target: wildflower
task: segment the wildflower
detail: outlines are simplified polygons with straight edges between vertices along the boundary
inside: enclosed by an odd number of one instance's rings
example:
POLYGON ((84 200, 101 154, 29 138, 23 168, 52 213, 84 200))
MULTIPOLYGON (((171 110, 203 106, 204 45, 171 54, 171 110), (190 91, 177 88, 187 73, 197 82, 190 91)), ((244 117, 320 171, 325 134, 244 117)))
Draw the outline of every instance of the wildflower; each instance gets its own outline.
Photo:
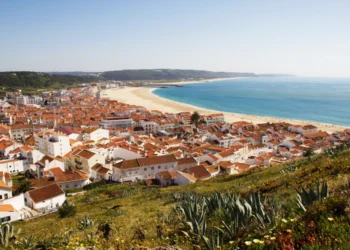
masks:
POLYGON ((245 243, 248 247, 249 246, 253 243, 250 241, 245 241, 245 243))
POLYGON ((124 242, 123 238, 121 241, 122 245, 124 242))
POLYGON ((329 221, 331 222, 334 221, 334 218, 329 217, 328 220, 329 221))
POLYGON ((290 229, 285 230, 289 233, 292 233, 292 230, 290 229))
POLYGON ((283 224, 284 223, 285 223, 289 222, 285 219, 282 219, 283 224))
MULTIPOLYGON (((229 244, 233 244, 235 242, 233 241, 229 241, 229 244)), ((245 244, 247 242, 246 240, 245 244)))
POLYGON ((259 242, 258 243, 263 245, 264 243, 264 241, 259 240, 259 242))
POLYGON ((254 239, 253 242, 255 243, 259 243, 261 241, 258 239, 254 239))
POLYGON ((116 240, 118 243, 119 239, 119 238, 117 238, 116 240))
POLYGON ((276 240, 276 237, 271 237, 270 240, 272 241, 276 240))
POLYGON ((290 219, 291 222, 294 222, 296 220, 294 219, 290 219))
POLYGON ((85 245, 82 243, 79 245, 82 247, 85 245))
POLYGON ((269 239, 271 237, 269 235, 265 235, 264 237, 265 239, 269 239))

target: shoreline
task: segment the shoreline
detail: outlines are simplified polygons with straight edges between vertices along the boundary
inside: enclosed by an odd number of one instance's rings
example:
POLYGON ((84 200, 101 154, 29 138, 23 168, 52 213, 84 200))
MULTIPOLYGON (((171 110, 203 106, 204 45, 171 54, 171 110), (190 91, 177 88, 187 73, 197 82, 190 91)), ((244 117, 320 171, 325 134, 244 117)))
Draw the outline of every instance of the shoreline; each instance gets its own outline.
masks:
MULTIPOLYGON (((311 121, 307 121, 295 119, 274 117, 268 117, 264 116, 234 113, 208 109, 167 99, 159 96, 153 93, 153 91, 159 88, 137 87, 126 87, 124 88, 120 88, 103 90, 103 94, 110 99, 124 102, 133 105, 142 106, 149 110, 158 110, 164 113, 177 113, 186 111, 191 112, 198 111, 202 115, 206 115, 216 113, 223 113, 225 117, 225 122, 230 123, 241 121, 252 122, 250 123, 256 124, 269 122, 273 123, 284 122, 290 123, 296 125, 304 125, 311 124, 317 126, 319 130, 327 131, 328 133, 344 131, 347 127, 345 126, 311 121)), ((209 81, 218 81, 215 79, 208 79, 210 80, 179 82, 183 84, 198 83, 209 81)), ((232 78, 220 78, 220 80, 227 80, 232 78)), ((172 82, 174 83, 165 83, 170 85, 179 83, 172 82)))

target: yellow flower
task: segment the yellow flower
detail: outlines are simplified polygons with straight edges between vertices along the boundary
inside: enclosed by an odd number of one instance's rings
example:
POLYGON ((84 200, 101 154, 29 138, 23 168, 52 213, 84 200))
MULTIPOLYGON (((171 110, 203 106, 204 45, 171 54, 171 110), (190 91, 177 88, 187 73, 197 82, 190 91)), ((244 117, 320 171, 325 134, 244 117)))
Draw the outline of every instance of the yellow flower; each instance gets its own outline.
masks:
POLYGON ((296 220, 294 219, 290 219, 291 222, 294 222, 296 220))
POLYGON ((334 218, 329 217, 328 220, 329 221, 331 222, 334 221, 334 218))
POLYGON ((122 245, 124 242, 124 240, 121 240, 122 245))
POLYGON ((82 243, 79 245, 82 247, 85 245, 82 243))
POLYGON ((285 219, 282 219, 283 224, 284 223, 285 223, 289 222, 285 219))
POLYGON ((276 240, 276 237, 271 237, 270 240, 272 241, 276 240))
POLYGON ((253 239, 254 244, 255 243, 259 243, 261 241, 258 239, 253 239))
POLYGON ((259 240, 259 242, 258 243, 263 245, 264 243, 264 241, 259 240))
POLYGON ((253 243, 250 241, 245 241, 245 243, 248 247, 249 246, 253 243))
MULTIPOLYGON (((229 241, 229 244, 233 244, 235 242, 233 241, 229 241)), ((247 241, 246 240, 246 242, 247 242, 247 241)))
POLYGON ((290 229, 285 230, 289 233, 292 233, 292 230, 290 229))
POLYGON ((269 239, 271 237, 269 235, 265 235, 264 237, 265 239, 269 239))

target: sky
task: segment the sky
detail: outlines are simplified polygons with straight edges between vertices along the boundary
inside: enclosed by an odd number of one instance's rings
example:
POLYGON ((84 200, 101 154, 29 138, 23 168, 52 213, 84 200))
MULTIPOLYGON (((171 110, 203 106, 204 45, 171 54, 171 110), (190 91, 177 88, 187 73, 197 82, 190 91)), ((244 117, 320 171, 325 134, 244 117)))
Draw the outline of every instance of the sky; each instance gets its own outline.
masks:
POLYGON ((350 0, 326 0, 285 0, 255 0, 228 1, 220 0, 134 0, 113 1, 66 0, 12 0, 0 2, 0 71, 106 71, 110 70, 166 68, 240 72, 269 73, 284 73, 308 76, 350 77, 350 0))

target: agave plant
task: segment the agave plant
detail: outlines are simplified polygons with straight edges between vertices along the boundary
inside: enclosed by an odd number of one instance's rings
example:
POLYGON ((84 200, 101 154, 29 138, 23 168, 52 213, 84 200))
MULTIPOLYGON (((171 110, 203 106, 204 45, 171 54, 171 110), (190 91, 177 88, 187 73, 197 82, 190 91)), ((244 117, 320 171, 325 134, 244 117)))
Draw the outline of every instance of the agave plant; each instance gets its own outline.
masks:
POLYGON ((315 191, 313 187, 310 187, 308 192, 303 186, 300 192, 298 189, 296 197, 298 206, 305 211, 306 211, 306 207, 310 206, 315 201, 320 201, 324 198, 328 197, 329 196, 328 187, 328 182, 324 181, 321 186, 319 179, 317 182, 316 191, 315 191))
POLYGON ((206 248, 206 249, 211 250, 216 250, 220 248, 223 243, 223 236, 222 236, 224 233, 221 229, 217 228, 217 230, 210 233, 212 234, 208 237, 204 236, 201 236, 206 248))
POLYGON ((84 230, 93 226, 94 225, 94 221, 89 217, 88 216, 84 216, 83 219, 78 222, 78 229, 83 230, 84 230))
POLYGON ((16 248, 22 250, 32 250, 36 249, 36 243, 35 239, 32 235, 28 237, 24 237, 17 241, 15 243, 16 248))
POLYGON ((17 235, 20 233, 21 229, 18 229, 17 232, 14 232, 14 226, 10 223, 3 223, 5 224, 0 224, 0 246, 5 246, 6 248, 11 240, 15 240, 17 235))
POLYGON ((206 230, 207 226, 206 221, 206 214, 207 210, 206 205, 204 200, 195 196, 190 199, 185 200, 179 205, 174 209, 177 213, 177 214, 184 217, 184 224, 187 225, 192 233, 198 236, 205 235, 206 230))

